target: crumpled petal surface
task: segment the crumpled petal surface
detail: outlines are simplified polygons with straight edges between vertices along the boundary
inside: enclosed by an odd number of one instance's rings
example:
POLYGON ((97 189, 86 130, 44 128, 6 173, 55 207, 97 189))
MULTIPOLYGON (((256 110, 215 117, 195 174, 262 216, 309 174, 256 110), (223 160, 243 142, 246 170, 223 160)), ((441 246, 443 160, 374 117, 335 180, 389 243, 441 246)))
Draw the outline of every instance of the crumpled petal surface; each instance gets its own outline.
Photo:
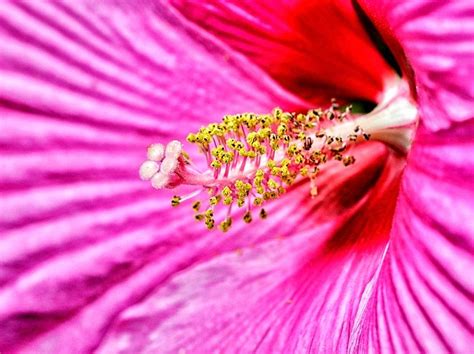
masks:
POLYGON ((331 97, 357 99, 376 102, 384 87, 385 80, 393 76, 393 72, 372 44, 358 19, 350 0, 329 0, 307 1, 302 0, 254 1, 242 1, 238 0, 226 1, 217 0, 207 1, 169 0, 185 16, 202 29, 210 32, 236 50, 244 54, 251 60, 261 67, 285 87, 313 101, 326 103, 331 97))

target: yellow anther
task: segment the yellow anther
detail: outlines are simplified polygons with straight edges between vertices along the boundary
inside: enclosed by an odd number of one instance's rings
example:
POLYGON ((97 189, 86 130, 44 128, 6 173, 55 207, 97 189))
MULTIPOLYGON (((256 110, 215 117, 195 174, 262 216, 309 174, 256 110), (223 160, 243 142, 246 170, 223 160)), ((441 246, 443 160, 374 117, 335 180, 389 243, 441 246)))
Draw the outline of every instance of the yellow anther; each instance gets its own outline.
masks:
POLYGON ((211 151, 211 155, 215 157, 219 157, 221 153, 222 152, 224 151, 224 147, 221 145, 217 146, 217 147, 212 149, 211 151))
POLYGON ((214 215, 214 213, 212 209, 207 209, 204 214, 206 218, 212 218, 214 215))
POLYGON ((319 120, 323 113, 320 109, 312 109, 307 112, 307 116, 310 121, 319 121, 319 120))
POLYGON ((273 143, 278 141, 278 136, 276 134, 272 133, 271 135, 270 133, 270 142, 272 142, 273 143))
POLYGON ((223 221, 220 223, 219 227, 221 231, 226 232, 229 230, 232 224, 232 220, 229 216, 229 218, 227 218, 223 221))
POLYGON ((263 128, 258 131, 258 137, 261 139, 259 140, 264 140, 266 138, 270 137, 270 136, 272 133, 271 129, 267 127, 268 128, 263 128))
POLYGON ((290 136, 286 135, 284 135, 283 134, 282 139, 285 144, 288 144, 291 140, 290 136))
POLYGON ((290 165, 291 161, 288 159, 287 158, 283 159, 280 163, 280 164, 282 167, 286 167, 290 165))
POLYGON ((287 130, 287 128, 286 124, 282 123, 278 126, 277 131, 278 136, 282 137, 282 136, 286 134, 287 130))
POLYGON ((226 144, 229 148, 235 150, 237 147, 237 141, 235 139, 229 138, 228 140, 227 138, 226 144))
POLYGON ((269 179, 267 183, 269 188, 272 189, 277 189, 279 186, 279 184, 275 181, 273 179, 269 179))
POLYGON ((224 136, 227 132, 227 131, 223 125, 222 124, 218 124, 220 125, 215 129, 215 135, 220 137, 224 136))
POLYGON ((240 199, 240 197, 237 201, 237 205, 239 208, 243 206, 245 204, 245 200, 244 199, 240 199))
POLYGON ((223 153, 221 156, 221 161, 226 164, 228 164, 233 161, 234 157, 234 153, 232 152, 226 152, 228 153, 223 153))
POLYGON ((303 164, 305 160, 305 159, 302 154, 297 154, 294 158, 295 163, 298 164, 303 164))
POLYGON ((247 157, 251 158, 251 159, 255 158, 257 154, 256 153, 255 151, 248 151, 247 153, 247 157))
POLYGON ((175 207, 179 205, 181 201, 181 197, 177 196, 173 196, 171 200, 171 204, 174 208, 175 207))
POLYGON ((251 145, 255 150, 259 150, 261 146, 260 142, 258 141, 254 141, 251 145))
POLYGON ((285 112, 283 112, 280 119, 282 123, 287 123, 292 120, 292 118, 295 116, 291 113, 285 112))
POLYGON ((252 217, 250 211, 249 211, 245 213, 243 219, 246 223, 250 223, 252 221, 252 217))
POLYGON ((304 115, 300 113, 301 114, 297 114, 296 119, 299 123, 303 123, 307 120, 306 119, 305 115, 304 115))
POLYGON ((244 157, 248 156, 247 155, 247 150, 243 147, 242 146, 239 150, 239 154, 244 157))
POLYGON ((191 133, 189 134, 188 134, 187 138, 186 138, 189 143, 195 143, 196 141, 196 135, 191 133))
POLYGON ((284 177, 288 177, 290 174, 290 172, 287 166, 283 166, 281 169, 281 176, 284 177))
POLYGON ((270 169, 274 168, 276 165, 275 161, 270 159, 270 160, 267 161, 267 167, 270 169))
POLYGON ((211 162, 210 166, 216 169, 219 169, 222 165, 220 161, 216 160, 215 160, 211 162))
POLYGON ((230 196, 226 196, 223 200, 223 204, 229 206, 227 205, 231 205, 233 201, 233 198, 230 196))
POLYGON ((300 171, 300 175, 304 177, 306 177, 308 174, 309 170, 307 166, 303 167, 300 171))
POLYGON ((257 141, 258 137, 256 133, 254 132, 250 132, 247 136, 246 140, 249 144, 253 145, 252 144, 257 141))
POLYGON ((209 202, 212 207, 213 206, 217 205, 221 198, 220 196, 214 196, 209 199, 209 202))
POLYGON ((306 138, 306 134, 303 132, 299 132, 297 136, 299 140, 305 140, 306 138))
POLYGON ((267 128, 271 126, 275 121, 274 117, 270 115, 265 115, 263 119, 261 121, 262 126, 265 128, 267 128))
POLYGON ((264 171, 262 169, 258 169, 255 174, 256 177, 263 177, 264 175, 264 171))
POLYGON ((199 201, 195 201, 197 202, 194 202, 192 206, 193 210, 195 210, 197 212, 199 211, 201 204, 201 202, 199 201))
POLYGON ((283 112, 282 109, 281 109, 277 107, 278 108, 274 108, 272 112, 273 116, 277 119, 280 119, 283 112))
POLYGON ((273 167, 270 171, 270 174, 274 176, 278 176, 281 175, 281 168, 277 167, 273 167))
POLYGON ((293 184, 294 182, 294 177, 290 176, 288 176, 284 178, 284 182, 289 186, 293 184))
POLYGON ((326 161, 326 155, 324 154, 320 151, 316 151, 311 154, 310 159, 312 163, 317 165, 326 161))
POLYGON ((259 206, 262 205, 263 201, 263 199, 259 197, 256 197, 253 202, 253 203, 255 206, 259 206))
POLYGON ((278 195, 283 195, 286 191, 284 187, 280 186, 279 186, 277 191, 278 195))
POLYGON ((355 158, 352 156, 345 156, 342 161, 343 161, 344 166, 348 166, 354 163, 355 162, 355 158))
POLYGON ((215 224, 214 220, 210 219, 208 220, 206 220, 205 223, 207 227, 209 230, 214 228, 215 224))
POLYGON ((263 181, 263 177, 258 177, 258 176, 254 178, 253 182, 256 187, 261 185, 263 181))
POLYGON ((257 193, 260 194, 264 194, 264 190, 263 186, 258 186, 256 189, 257 193))
POLYGON ((288 148, 288 150, 287 150, 291 157, 292 154, 293 155, 299 151, 298 147, 294 144, 290 144, 288 148))
POLYGON ((199 134, 199 140, 203 146, 208 146, 211 140, 211 135, 206 133, 207 134, 199 134))
POLYGON ((223 196, 227 197, 231 196, 232 192, 232 190, 228 187, 230 186, 227 186, 223 188, 222 193, 223 196))

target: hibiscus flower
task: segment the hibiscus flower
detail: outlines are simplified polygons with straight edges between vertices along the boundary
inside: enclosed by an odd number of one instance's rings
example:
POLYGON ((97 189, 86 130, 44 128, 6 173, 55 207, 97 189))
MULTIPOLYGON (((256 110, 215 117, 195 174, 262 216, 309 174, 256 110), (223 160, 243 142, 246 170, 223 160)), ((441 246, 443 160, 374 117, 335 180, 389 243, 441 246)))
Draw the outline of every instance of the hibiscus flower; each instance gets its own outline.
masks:
MULTIPOLYGON (((473 86, 468 82, 473 71, 472 34, 473 10, 468 1, 422 1, 362 0, 358 2, 320 0, 312 2, 216 1, 203 2, 161 1, 4 2, 0 6, 0 139, 2 147, 0 245, 0 351, 29 353, 204 352, 468 352, 472 346, 473 236, 473 86), (192 220, 192 208, 169 206, 174 190, 155 190, 137 178, 137 170, 144 159, 146 146, 156 142, 185 141, 187 135, 225 115, 246 112, 269 113, 276 105, 289 112, 305 112, 320 105, 327 107, 332 97, 373 112, 353 118, 362 119, 372 138, 352 149, 356 162, 347 167, 328 165, 317 178, 318 195, 311 199, 308 179, 297 180, 286 192, 265 206, 269 218, 248 224, 236 218, 227 234, 207 230, 192 220)), ((191 159, 202 169, 206 161, 186 144, 191 159)))

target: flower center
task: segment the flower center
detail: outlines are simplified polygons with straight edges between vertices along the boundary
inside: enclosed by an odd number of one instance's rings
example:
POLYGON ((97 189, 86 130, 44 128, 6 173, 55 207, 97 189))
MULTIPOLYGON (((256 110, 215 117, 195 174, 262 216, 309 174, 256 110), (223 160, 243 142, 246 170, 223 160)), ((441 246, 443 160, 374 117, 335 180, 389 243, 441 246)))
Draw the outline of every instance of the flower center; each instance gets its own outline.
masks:
POLYGON ((188 200, 194 200, 191 204, 195 212, 195 219, 204 222, 209 229, 214 228, 218 218, 220 229, 225 232, 232 226, 232 208, 245 208, 243 219, 247 224, 251 222, 254 209, 258 208, 258 215, 264 219, 268 216, 263 206, 266 202, 278 198, 299 178, 310 178, 309 194, 314 198, 318 193, 315 181, 322 166, 330 161, 337 161, 347 167, 355 163, 355 159, 350 152, 354 145, 374 138, 384 141, 401 150, 407 149, 411 141, 411 128, 407 127, 416 117, 416 112, 404 96, 397 96, 384 102, 380 108, 365 116, 355 117, 351 112, 351 106, 340 107, 334 99, 327 109, 311 109, 306 114, 285 112, 276 107, 271 114, 260 114, 248 113, 224 116, 222 122, 210 124, 187 136, 187 141, 196 145, 207 161, 208 168, 204 172, 195 166, 179 141, 172 141, 165 146, 155 143, 148 148, 147 159, 140 167, 140 175, 143 180, 150 180, 154 189, 173 188, 183 185, 195 186, 196 190, 185 196, 173 196, 171 206, 177 206, 188 200), (207 191, 208 197, 200 200, 196 199, 202 191, 207 191), (224 216, 217 217, 218 209, 222 209, 224 216))

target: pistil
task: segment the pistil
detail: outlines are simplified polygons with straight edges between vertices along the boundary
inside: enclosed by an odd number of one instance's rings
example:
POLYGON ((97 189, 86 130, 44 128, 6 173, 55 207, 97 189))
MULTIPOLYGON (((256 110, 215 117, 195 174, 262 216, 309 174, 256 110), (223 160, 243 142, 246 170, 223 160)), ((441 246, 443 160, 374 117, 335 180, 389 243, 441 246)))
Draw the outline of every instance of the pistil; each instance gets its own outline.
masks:
POLYGON ((147 153, 148 160, 140 166, 140 175, 143 180, 150 180, 153 187, 157 189, 177 187, 183 185, 195 186, 197 190, 185 196, 174 196, 171 202, 172 206, 176 207, 189 200, 195 215, 195 219, 204 222, 209 229, 216 227, 216 217, 218 209, 224 209, 225 216, 219 220, 219 228, 226 233, 232 225, 232 211, 236 208, 244 208, 243 220, 247 223, 252 222, 254 209, 259 208, 258 213, 263 220, 267 217, 267 211, 262 207, 269 201, 280 197, 298 179, 307 177, 310 181, 309 194, 314 198, 318 193, 315 181, 322 166, 330 161, 338 161, 346 167, 357 162, 349 152, 355 144, 375 138, 380 139, 386 138, 398 148, 405 143, 403 122, 388 119, 382 109, 366 116, 356 117, 351 113, 351 106, 340 107, 333 99, 328 109, 312 109, 305 113, 285 112, 276 107, 271 114, 260 114, 248 113, 225 116, 221 122, 202 127, 199 131, 188 135, 187 141, 195 145, 205 157, 208 167, 204 172, 195 166, 179 141, 171 141, 166 145, 154 144, 149 147, 147 153), (204 190, 209 196, 204 200, 196 199, 204 190))

